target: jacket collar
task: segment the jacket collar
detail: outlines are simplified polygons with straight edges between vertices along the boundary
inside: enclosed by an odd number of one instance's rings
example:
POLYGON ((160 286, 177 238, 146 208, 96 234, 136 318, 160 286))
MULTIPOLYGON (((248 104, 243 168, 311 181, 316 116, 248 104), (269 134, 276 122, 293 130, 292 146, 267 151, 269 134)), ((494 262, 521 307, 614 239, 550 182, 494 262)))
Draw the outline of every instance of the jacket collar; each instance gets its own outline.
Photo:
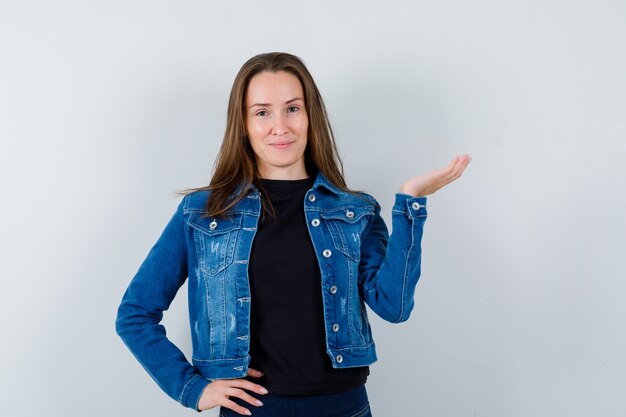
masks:
POLYGON ((313 189, 316 189, 321 187, 326 189, 331 192, 337 194, 345 194, 345 192, 338 188, 334 185, 323 175, 321 171, 318 171, 318 173, 316 177, 316 179, 313 185, 313 189))
MULTIPOLYGON (((316 178, 312 187, 314 190, 319 188, 323 188, 335 194, 342 195, 346 193, 334 185, 323 175, 321 171, 317 171, 316 178)), ((250 184, 248 191, 254 194, 258 194, 258 189, 253 185, 255 184, 250 184)), ((238 195, 243 186, 242 182, 235 190, 234 195, 238 195)))

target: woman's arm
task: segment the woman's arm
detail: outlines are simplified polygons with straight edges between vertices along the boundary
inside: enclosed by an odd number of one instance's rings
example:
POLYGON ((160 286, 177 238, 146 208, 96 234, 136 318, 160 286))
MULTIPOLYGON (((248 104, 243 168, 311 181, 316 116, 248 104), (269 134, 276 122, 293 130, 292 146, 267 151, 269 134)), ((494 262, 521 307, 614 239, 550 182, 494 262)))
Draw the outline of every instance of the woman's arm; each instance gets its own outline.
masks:
POLYGON ((414 306, 414 296, 415 288, 421 274, 421 242, 424 225, 427 217, 426 204, 426 195, 432 194, 460 176, 471 159, 468 154, 454 158, 447 167, 414 177, 402 185, 400 192, 396 193, 394 205, 392 209, 392 233, 390 237, 387 228, 380 214, 380 207, 376 206, 374 218, 367 231, 363 234, 361 248, 361 260, 359 266, 359 279, 362 284, 363 298, 373 311, 385 320, 395 323, 407 321, 414 306))
POLYGON ((165 393, 185 406, 197 410, 198 401, 204 388, 210 381, 200 375, 186 359, 182 352, 166 336, 166 330, 160 323, 163 316, 163 311, 168 309, 178 290, 187 278, 187 250, 185 225, 183 211, 186 195, 179 204, 174 214, 136 273, 125 292, 119 307, 115 324, 117 333, 139 362, 165 393))

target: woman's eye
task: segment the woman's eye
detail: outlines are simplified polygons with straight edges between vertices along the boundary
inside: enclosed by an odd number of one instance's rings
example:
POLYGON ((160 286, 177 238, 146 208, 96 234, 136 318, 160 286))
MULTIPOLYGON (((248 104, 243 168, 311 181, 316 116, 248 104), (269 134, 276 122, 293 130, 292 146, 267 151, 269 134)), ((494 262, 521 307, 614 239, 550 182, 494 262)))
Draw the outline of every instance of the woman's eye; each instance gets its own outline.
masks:
POLYGON ((299 107, 295 106, 292 106, 287 109, 291 112, 294 112, 299 110, 299 107))
POLYGON ((258 116, 264 116, 268 113, 264 110, 262 110, 258 112, 255 114, 258 116))

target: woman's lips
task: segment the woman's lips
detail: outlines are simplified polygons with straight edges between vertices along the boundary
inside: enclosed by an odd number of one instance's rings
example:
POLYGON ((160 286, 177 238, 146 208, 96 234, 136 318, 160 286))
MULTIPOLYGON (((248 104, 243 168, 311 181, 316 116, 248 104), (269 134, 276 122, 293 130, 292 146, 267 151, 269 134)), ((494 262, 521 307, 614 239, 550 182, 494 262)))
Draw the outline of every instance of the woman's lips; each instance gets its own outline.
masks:
POLYGON ((277 142, 270 144, 270 145, 278 149, 284 149, 286 148, 294 142, 277 142))

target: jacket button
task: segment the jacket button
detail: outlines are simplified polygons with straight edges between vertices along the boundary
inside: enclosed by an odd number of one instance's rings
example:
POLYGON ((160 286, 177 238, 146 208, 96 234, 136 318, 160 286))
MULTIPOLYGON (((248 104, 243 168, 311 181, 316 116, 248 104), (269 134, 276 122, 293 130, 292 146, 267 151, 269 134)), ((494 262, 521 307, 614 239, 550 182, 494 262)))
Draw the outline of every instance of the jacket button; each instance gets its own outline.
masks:
POLYGON ((217 223, 215 220, 211 222, 209 226, 211 230, 213 230, 217 227, 217 223))
POLYGON ((323 256, 327 258, 329 258, 330 257, 332 253, 331 250, 327 249, 326 248, 323 252, 323 256))
POLYGON ((338 363, 342 363, 343 359, 342 354, 341 356, 340 354, 336 356, 336 360, 338 363))
POLYGON ((421 206, 420 205, 418 202, 413 202, 412 204, 412 208, 415 210, 419 210, 421 206))
POLYGON ((320 222, 320 220, 318 219, 313 219, 311 222, 312 226, 316 227, 319 226, 320 222))
POLYGON ((348 210, 346 212, 346 216, 351 219, 354 217, 354 213, 352 211, 348 210))
POLYGON ((331 294, 335 294, 337 291, 337 286, 334 285, 330 287, 330 292, 331 294))
POLYGON ((332 329, 334 332, 338 332, 339 328, 339 325, 337 324, 333 324, 332 329))
POLYGON ((314 194, 310 194, 308 197, 308 198, 310 202, 314 202, 316 199, 316 198, 314 194))

